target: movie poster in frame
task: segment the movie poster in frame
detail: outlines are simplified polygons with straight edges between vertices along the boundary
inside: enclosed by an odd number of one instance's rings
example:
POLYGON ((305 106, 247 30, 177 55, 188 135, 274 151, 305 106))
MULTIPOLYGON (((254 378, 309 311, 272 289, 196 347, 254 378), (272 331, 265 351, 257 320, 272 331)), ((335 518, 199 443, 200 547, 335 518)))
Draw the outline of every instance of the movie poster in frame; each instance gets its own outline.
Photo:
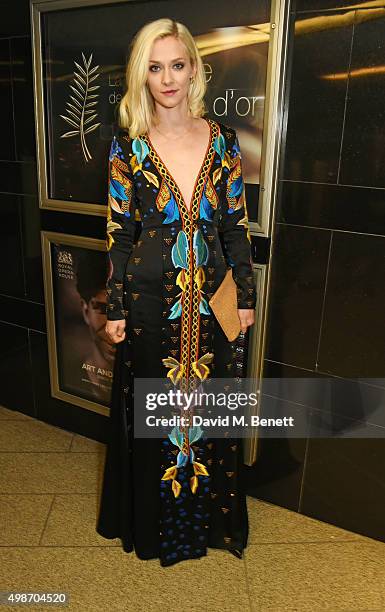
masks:
POLYGON ((268 137, 270 131, 274 135, 274 75, 278 41, 276 23, 282 4, 279 0, 238 0, 236 12, 232 2, 223 2, 219 11, 217 4, 200 0, 190 3, 173 0, 130 1, 114 0, 31 0, 31 11, 40 207, 57 210, 102 216, 106 214, 106 182, 108 153, 111 139, 118 125, 117 106, 125 90, 125 67, 132 38, 142 25, 158 18, 168 16, 187 25, 194 37, 204 64, 207 84, 206 102, 207 116, 234 127, 238 133, 243 156, 243 168, 251 233, 268 235, 268 216, 272 167, 271 154, 273 144, 268 137), (270 159, 268 166, 263 160, 270 159))
POLYGON ((51 388, 52 396, 70 403, 105 415, 109 415, 109 410, 116 345, 110 342, 105 332, 107 295, 106 291, 107 261, 105 245, 104 241, 59 233, 42 231, 41 235, 43 255, 43 263, 51 388))

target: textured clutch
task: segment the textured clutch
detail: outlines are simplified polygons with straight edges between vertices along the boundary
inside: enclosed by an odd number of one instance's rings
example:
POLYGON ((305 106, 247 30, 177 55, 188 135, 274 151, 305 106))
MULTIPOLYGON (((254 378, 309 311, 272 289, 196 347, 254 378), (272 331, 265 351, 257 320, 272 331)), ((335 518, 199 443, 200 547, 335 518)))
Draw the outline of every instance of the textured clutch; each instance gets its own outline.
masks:
POLYGON ((240 320, 238 315, 236 283, 234 281, 231 268, 229 268, 223 280, 209 301, 209 304, 218 322, 222 328, 229 341, 233 341, 237 338, 241 331, 240 320))

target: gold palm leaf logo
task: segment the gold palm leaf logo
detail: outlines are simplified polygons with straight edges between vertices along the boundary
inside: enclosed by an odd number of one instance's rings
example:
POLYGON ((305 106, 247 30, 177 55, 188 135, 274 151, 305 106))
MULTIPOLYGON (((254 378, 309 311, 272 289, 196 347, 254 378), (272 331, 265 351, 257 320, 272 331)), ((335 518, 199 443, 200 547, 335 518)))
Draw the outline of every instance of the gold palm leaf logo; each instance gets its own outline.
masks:
POLYGON ((82 54, 83 62, 83 67, 75 61, 74 62, 79 72, 74 71, 74 85, 70 85, 74 95, 70 95, 70 101, 67 101, 66 108, 67 115, 60 115, 65 121, 75 129, 61 135, 61 138, 67 138, 75 136, 79 136, 85 161, 88 162, 92 157, 87 146, 85 136, 99 127, 102 123, 91 123, 96 119, 98 115, 95 111, 99 94, 93 93, 101 87, 98 85, 91 85, 99 76, 99 74, 95 74, 99 66, 91 68, 92 52, 87 62, 83 52, 82 54))

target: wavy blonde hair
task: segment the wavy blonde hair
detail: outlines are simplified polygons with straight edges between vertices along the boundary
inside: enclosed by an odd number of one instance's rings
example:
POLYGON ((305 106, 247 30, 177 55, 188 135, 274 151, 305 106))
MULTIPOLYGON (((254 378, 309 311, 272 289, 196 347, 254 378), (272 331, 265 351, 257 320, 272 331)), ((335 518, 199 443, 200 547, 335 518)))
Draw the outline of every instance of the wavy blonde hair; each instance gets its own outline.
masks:
POLYGON ((196 73, 192 83, 190 83, 187 101, 190 115, 197 118, 203 116, 207 112, 204 99, 207 87, 203 63, 193 37, 186 26, 169 18, 162 18, 146 24, 137 32, 130 44, 130 55, 126 69, 126 81, 127 91, 120 101, 118 109, 119 123, 120 127, 127 130, 130 137, 134 138, 148 131, 155 118, 155 105, 153 97, 147 85, 150 53, 154 41, 171 35, 177 38, 185 45, 191 65, 196 67, 196 73))

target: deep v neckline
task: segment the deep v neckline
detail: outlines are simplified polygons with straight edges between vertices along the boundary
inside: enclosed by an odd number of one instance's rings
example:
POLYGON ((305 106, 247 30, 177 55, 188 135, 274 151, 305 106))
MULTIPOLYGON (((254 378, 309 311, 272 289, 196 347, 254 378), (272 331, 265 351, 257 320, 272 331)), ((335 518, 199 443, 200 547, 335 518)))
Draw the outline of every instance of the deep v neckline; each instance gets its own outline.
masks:
POLYGON ((168 175, 172 180, 180 197, 184 207, 187 211, 188 215, 191 217, 193 203, 198 183, 204 168, 207 157, 210 151, 213 144, 213 128, 211 120, 209 118, 203 117, 209 126, 209 137, 208 142, 204 156, 197 175, 195 181, 190 201, 188 207, 179 185, 158 153, 151 140, 147 132, 144 136, 145 140, 146 138, 147 143, 166 171, 168 175))

